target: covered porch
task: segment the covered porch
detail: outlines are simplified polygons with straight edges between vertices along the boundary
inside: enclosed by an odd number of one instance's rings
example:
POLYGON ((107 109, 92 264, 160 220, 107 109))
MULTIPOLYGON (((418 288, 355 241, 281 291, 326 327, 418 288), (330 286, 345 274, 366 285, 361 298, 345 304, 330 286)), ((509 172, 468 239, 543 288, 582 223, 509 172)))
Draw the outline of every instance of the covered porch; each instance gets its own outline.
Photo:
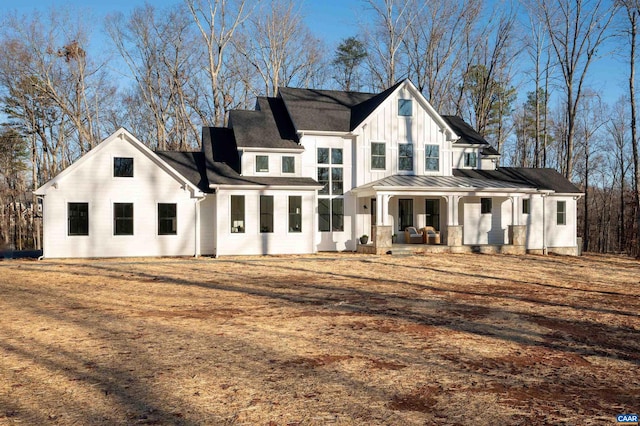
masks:
POLYGON ((358 228, 360 232, 371 236, 367 244, 358 244, 357 252, 382 254, 389 253, 465 253, 470 252, 523 254, 526 250, 527 222, 522 219, 523 200, 528 200, 531 194, 537 192, 535 188, 505 185, 505 182, 480 180, 471 178, 432 176, 393 176, 356 189, 358 209, 358 228), (411 230, 413 236, 406 233, 407 228, 411 230))

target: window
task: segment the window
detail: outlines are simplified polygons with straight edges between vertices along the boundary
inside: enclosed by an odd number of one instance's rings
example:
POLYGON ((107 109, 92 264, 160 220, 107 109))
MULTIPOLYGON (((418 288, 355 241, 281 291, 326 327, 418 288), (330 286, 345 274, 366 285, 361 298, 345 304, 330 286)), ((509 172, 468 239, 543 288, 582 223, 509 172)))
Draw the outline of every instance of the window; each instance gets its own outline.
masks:
POLYGON ((114 235, 133 235, 134 228, 133 225, 133 203, 114 203, 114 235))
POLYGON ((343 160, 343 150, 339 148, 317 148, 317 160, 319 165, 317 169, 317 181, 324 186, 319 192, 318 207, 318 214, 319 216, 318 225, 320 232, 339 231, 344 231, 343 219, 344 213, 344 201, 342 197, 344 193, 343 160))
POLYGON ((133 177, 133 171, 134 173, 133 164, 133 158, 115 157, 114 160, 114 177, 133 177))
POLYGON ((268 156, 257 155, 256 158, 256 172, 268 172, 269 170, 269 165, 268 156))
POLYGON ((231 233, 245 233, 245 196, 239 196, 233 195, 230 197, 231 201, 231 233))
POLYGON ((399 167, 398 165, 400 171, 413 171, 413 145, 410 143, 403 143, 398 145, 399 147, 399 167))
POLYGON ((530 199, 523 199, 522 202, 522 214, 530 214, 530 199))
POLYGON ((274 215, 274 207, 273 196, 261 195, 260 198, 260 233, 273 233, 274 215))
POLYGON ((470 153, 465 153, 464 156, 464 166, 466 167, 470 167, 475 168, 477 165, 477 155, 474 151, 470 153))
POLYGON ((439 171, 439 145, 425 145, 425 171, 439 171))
POLYGON ((288 209, 289 213, 289 220, 288 224, 289 228, 289 232, 302 232, 301 225, 301 215, 302 217, 301 208, 301 196, 289 196, 289 205, 288 209))
POLYGON ((398 102, 398 115, 401 116, 412 116, 412 100, 410 99, 399 99, 398 102))
POLYGON ((481 214, 490 214, 492 211, 492 199, 490 198, 481 198, 481 214))
POLYGON ((158 203, 158 235, 177 235, 177 205, 174 203, 158 203))
POLYGON ((380 143, 372 142, 371 145, 371 169, 378 169, 382 170, 386 169, 386 145, 384 142, 380 143))
POLYGON ((557 201, 557 225, 566 225, 566 202, 564 201, 557 201))
POLYGON ((413 199, 399 199, 399 206, 398 229, 403 232, 407 227, 413 226, 413 199))
POLYGON ((68 203, 68 236, 84 236, 88 235, 89 227, 88 207, 88 203, 68 203))
POLYGON ((286 157, 282 157, 282 173, 295 173, 295 159, 294 157, 284 156, 286 157))

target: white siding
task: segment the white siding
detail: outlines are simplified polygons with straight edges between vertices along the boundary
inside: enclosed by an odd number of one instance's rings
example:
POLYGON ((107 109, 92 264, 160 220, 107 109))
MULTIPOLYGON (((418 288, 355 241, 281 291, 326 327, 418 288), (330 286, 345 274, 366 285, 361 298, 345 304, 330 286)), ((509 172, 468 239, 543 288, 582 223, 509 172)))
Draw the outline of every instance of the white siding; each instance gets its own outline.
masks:
POLYGON ((190 191, 156 164, 144 153, 127 141, 117 139, 110 142, 106 148, 97 151, 76 168, 59 180, 57 187, 50 187, 44 198, 44 257, 98 257, 195 255, 195 207, 196 199, 191 197, 190 191), (85 202, 89 204, 89 236, 68 236, 67 223, 67 204, 71 202, 85 202), (130 236, 115 236, 113 226, 113 204, 131 202, 134 206, 134 234, 130 236), (177 235, 158 235, 157 224, 157 203, 177 203, 177 235), (134 177, 124 178, 113 177, 113 157, 132 157, 134 161, 134 177))
POLYGON ((545 209, 546 213, 545 230, 546 244, 548 248, 559 247, 575 247, 577 243, 576 239, 577 231, 577 219, 576 214, 577 208, 576 201, 573 197, 561 196, 548 196, 545 200, 545 209), (556 217, 557 213, 557 201, 566 201, 566 225, 558 225, 556 217))
POLYGON ((217 255, 249 255, 314 253, 313 241, 315 232, 314 216, 311 212, 315 212, 314 201, 315 195, 313 191, 277 190, 220 190, 216 197, 218 202, 216 235, 217 243, 215 250, 217 255), (245 229, 243 233, 231 233, 231 207, 230 198, 233 195, 245 196, 245 229), (274 197, 274 229, 272 233, 260 233, 260 195, 269 195, 274 197), (302 232, 289 232, 288 225, 288 196, 302 196, 302 232))
POLYGON ((463 215, 459 216, 464 219, 462 223, 464 237, 463 244, 468 244, 472 245, 481 244, 503 244, 508 243, 508 227, 512 222, 512 201, 505 197, 485 197, 492 199, 492 213, 481 214, 481 197, 466 197, 460 202, 460 207, 463 211, 463 215))
POLYGON ((297 177, 302 176, 302 165, 301 152, 299 151, 284 152, 276 151, 246 151, 241 153, 241 171, 243 176, 285 177, 297 177), (294 157, 295 161, 295 173, 282 173, 282 157, 294 157), (268 156, 268 172, 258 172, 256 169, 256 156, 268 156))
POLYGON ((201 247, 200 254, 205 255, 211 255, 215 254, 215 233, 216 229, 215 224, 216 222, 215 195, 210 193, 200 204, 200 245, 201 247))

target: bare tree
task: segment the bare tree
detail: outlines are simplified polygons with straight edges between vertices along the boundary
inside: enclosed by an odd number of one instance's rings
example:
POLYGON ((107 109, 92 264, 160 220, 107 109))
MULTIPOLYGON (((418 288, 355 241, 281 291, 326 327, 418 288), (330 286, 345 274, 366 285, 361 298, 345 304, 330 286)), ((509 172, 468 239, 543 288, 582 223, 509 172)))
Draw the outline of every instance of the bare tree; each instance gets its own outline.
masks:
POLYGON ((266 10, 261 10, 249 19, 247 32, 243 34, 244 39, 237 43, 238 50, 242 52, 247 60, 255 69, 264 88, 257 93, 275 96, 279 87, 294 85, 302 87, 309 87, 319 83, 313 78, 317 75, 324 75, 325 59, 324 48, 320 40, 315 38, 304 23, 297 3, 290 0, 275 0, 270 2, 266 10))
POLYGON ((564 172, 566 177, 572 178, 574 163, 574 144, 576 120, 583 91, 584 84, 590 64, 597 58, 598 50, 607 36, 607 30, 613 18, 615 11, 615 6, 609 6, 608 2, 601 0, 537 0, 538 18, 544 25, 564 81, 565 103, 567 114, 566 154, 564 172))

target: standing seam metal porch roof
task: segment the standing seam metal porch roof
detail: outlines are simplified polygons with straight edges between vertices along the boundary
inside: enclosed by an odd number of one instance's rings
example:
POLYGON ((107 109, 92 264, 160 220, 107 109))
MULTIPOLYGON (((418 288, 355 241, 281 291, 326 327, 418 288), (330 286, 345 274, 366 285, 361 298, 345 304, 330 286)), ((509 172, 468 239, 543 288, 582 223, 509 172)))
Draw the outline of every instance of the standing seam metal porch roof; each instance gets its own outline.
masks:
POLYGON ((418 189, 431 188, 435 190, 440 189, 459 189, 464 191, 475 190, 492 190, 525 189, 538 190, 535 186, 524 183, 519 183, 467 177, 445 176, 429 176, 407 175, 394 175, 361 186, 354 189, 357 192, 363 190, 383 187, 396 188, 400 187, 409 189, 413 188, 418 189))

